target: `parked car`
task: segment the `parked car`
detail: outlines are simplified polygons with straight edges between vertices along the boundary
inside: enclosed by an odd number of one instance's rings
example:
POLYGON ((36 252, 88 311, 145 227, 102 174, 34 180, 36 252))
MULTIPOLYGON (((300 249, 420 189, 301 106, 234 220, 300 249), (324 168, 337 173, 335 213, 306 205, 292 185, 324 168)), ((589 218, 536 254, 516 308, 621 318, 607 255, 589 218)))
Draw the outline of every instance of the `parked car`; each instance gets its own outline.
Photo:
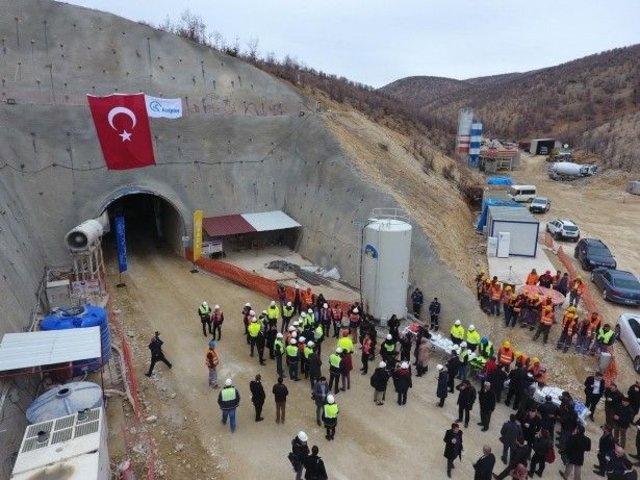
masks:
POLYGON ((618 270, 599 267, 593 270, 591 274, 591 279, 602 292, 603 298, 616 303, 640 306, 640 283, 633 273, 618 270))
POLYGON ((589 271, 597 267, 604 267, 612 269, 617 269, 617 262, 608 248, 600 239, 582 238, 577 244, 574 250, 574 257, 578 259, 583 269, 589 271))
POLYGON ((580 239, 580 231, 578 226, 573 221, 569 220, 556 219, 547 223, 546 230, 552 235, 554 239, 559 240, 567 239, 576 242, 580 239))
POLYGON ((633 361, 634 368, 636 372, 640 373, 640 315, 631 313, 623 313, 619 318, 615 329, 616 337, 622 342, 633 361))
POLYGON ((529 209, 531 213, 545 213, 549 211, 551 202, 548 198, 544 197, 537 197, 532 200, 530 206, 529 204, 529 209))

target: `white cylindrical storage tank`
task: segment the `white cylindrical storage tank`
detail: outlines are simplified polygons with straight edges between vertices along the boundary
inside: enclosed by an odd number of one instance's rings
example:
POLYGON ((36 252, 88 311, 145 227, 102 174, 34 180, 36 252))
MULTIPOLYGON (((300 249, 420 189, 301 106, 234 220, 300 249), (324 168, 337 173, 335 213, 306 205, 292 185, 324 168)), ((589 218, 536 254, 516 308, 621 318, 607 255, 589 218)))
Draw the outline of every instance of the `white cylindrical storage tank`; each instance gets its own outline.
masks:
POLYGON ((362 293, 363 301, 369 312, 374 318, 380 320, 383 326, 394 313, 400 318, 406 317, 407 309, 407 296, 410 261, 411 235, 412 226, 400 219, 371 219, 369 224, 365 228, 362 260, 363 264, 362 293))

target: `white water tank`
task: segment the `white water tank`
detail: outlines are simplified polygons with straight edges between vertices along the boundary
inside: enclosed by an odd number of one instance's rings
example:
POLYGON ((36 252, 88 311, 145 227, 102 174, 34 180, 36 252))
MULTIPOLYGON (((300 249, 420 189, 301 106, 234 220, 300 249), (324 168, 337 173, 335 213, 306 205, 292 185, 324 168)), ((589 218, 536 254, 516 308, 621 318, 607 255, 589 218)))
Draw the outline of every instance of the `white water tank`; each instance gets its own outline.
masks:
POLYGON ((407 296, 410 259, 411 238, 412 226, 404 221, 394 218, 371 218, 364 230, 364 236, 362 258, 363 269, 362 276, 362 295, 364 304, 371 315, 385 326, 387 321, 394 313, 400 318, 406 317, 407 309, 407 296))

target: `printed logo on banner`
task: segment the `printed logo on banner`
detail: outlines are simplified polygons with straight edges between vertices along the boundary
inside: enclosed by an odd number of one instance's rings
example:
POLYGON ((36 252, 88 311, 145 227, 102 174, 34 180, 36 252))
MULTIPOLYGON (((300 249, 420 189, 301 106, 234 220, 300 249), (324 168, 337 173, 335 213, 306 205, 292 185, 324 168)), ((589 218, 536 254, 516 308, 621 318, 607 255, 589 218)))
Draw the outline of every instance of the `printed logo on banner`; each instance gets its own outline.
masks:
POLYGON ((118 258, 119 272, 122 273, 127 270, 127 252, 125 232, 125 220, 124 216, 116 216, 115 219, 115 224, 116 242, 118 258))
POLYGON ((176 119, 182 117, 182 100, 179 98, 162 98, 145 95, 145 99, 148 116, 152 118, 163 118, 176 119))
POLYGON ((374 246, 370 244, 367 244, 364 250, 364 254, 368 256, 373 259, 377 259, 378 257, 378 252, 374 246))

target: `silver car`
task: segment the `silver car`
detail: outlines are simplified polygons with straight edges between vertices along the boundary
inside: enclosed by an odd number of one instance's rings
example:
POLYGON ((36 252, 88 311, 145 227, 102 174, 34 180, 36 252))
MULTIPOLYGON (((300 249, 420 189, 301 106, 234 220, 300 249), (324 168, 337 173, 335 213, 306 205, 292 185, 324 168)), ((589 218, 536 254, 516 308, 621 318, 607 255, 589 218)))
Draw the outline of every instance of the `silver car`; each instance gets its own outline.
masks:
POLYGON ((615 330, 616 337, 622 342, 633 361, 635 371, 640 373, 640 314, 628 313, 623 313, 619 318, 615 330))

